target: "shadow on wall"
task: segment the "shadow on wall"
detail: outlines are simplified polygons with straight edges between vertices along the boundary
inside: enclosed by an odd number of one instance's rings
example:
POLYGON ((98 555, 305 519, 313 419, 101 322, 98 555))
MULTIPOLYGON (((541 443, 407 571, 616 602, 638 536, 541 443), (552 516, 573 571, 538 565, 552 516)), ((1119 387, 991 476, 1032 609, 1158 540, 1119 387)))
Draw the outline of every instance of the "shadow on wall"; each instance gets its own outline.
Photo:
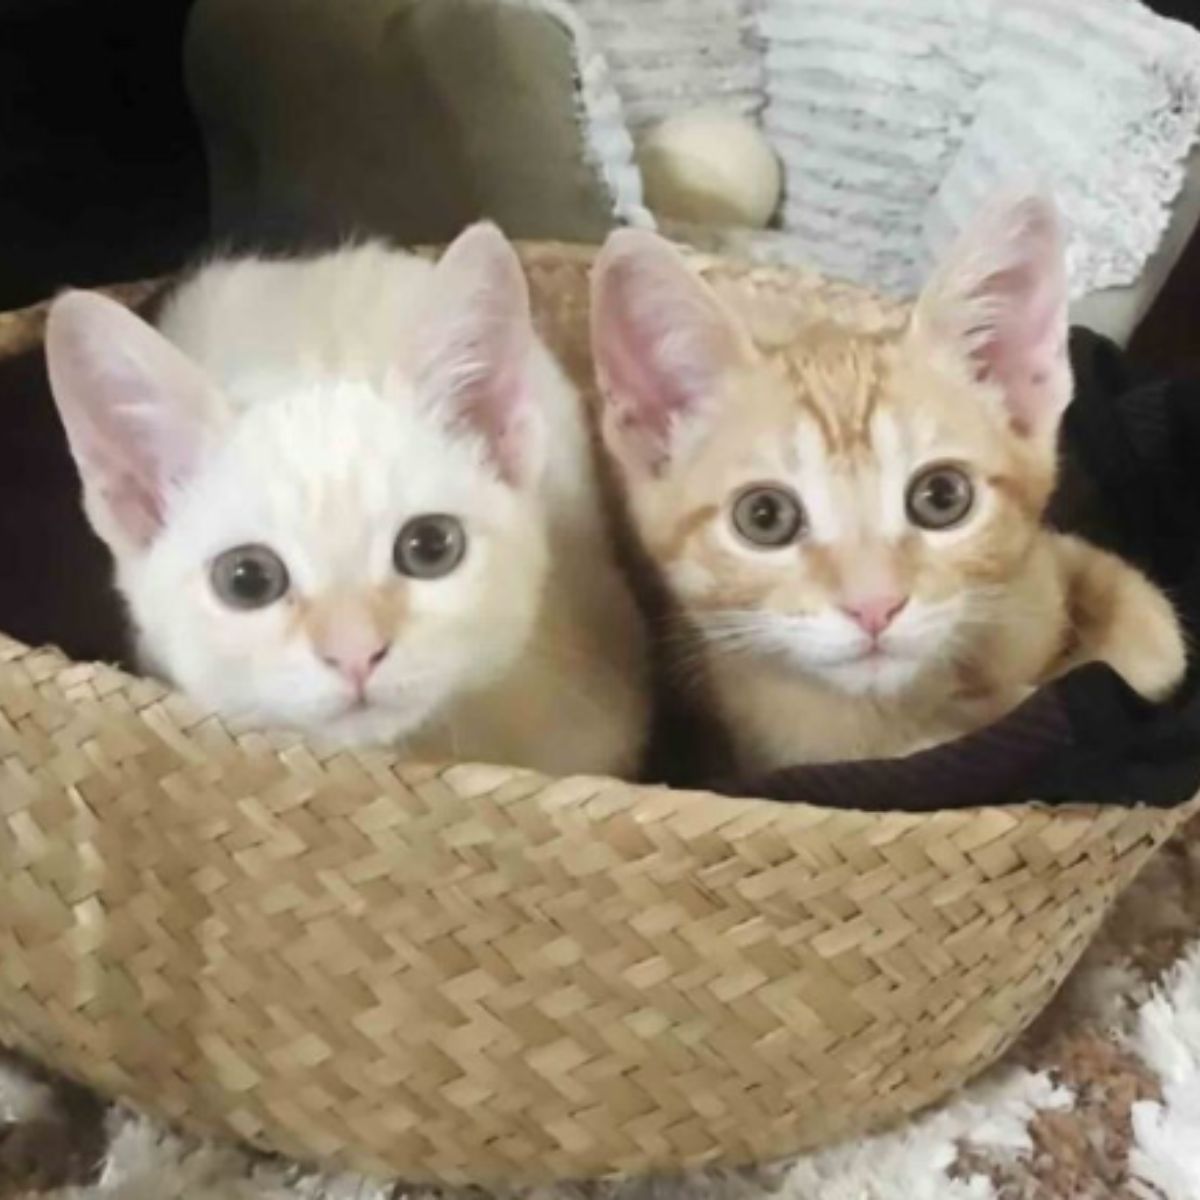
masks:
POLYGON ((202 243, 207 229, 206 171, 201 142, 182 87, 181 34, 192 0, 0 0, 0 310, 35 302, 65 284, 95 284, 160 272, 182 261, 202 243))

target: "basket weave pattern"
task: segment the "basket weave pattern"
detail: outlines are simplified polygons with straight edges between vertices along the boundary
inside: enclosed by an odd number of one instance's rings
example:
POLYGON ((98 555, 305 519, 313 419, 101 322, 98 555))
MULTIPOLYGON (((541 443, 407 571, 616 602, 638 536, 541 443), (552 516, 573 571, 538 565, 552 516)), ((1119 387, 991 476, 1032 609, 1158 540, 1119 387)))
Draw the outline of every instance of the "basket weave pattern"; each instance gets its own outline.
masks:
MULTIPOLYGON (((232 735, 159 685, 0 637, 0 1038, 107 1092, 202 1132, 232 1132, 271 1149, 413 1180, 507 1184, 778 1157, 898 1116, 937 1099, 995 1058, 1046 1002, 1092 936, 1108 905, 1185 814, 1142 810, 999 808, 920 815, 852 813, 646 788, 606 779, 553 780, 502 767, 401 765, 380 749, 319 756, 293 736, 232 735)), ((586 371, 584 255, 547 246, 526 253, 546 334, 575 371, 586 371)), ((807 277, 722 267, 717 274, 761 309, 764 340, 821 293, 862 304, 807 277)), ((0 319, 0 354, 37 338, 41 313, 0 319)))

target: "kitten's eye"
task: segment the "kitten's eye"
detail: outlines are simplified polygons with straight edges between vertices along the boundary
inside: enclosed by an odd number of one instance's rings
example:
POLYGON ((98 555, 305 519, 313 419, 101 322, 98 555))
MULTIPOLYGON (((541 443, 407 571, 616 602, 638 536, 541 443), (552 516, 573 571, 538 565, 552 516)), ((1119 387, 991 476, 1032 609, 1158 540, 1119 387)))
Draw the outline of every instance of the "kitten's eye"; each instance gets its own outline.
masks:
POLYGON ((449 575, 461 562, 466 552, 466 534, 459 520, 451 516, 442 514, 431 514, 414 518, 405 524, 397 538, 394 549, 394 563, 397 571, 404 575, 419 579, 434 579, 449 575))
POLYGON ((930 530, 945 530, 961 522, 970 513, 974 500, 974 487, 966 473, 955 467, 937 466, 918 473, 910 484, 907 495, 907 510, 909 518, 915 525, 930 530))
POLYGON ((732 519, 735 530, 745 541, 757 547, 779 548, 794 542, 804 530, 804 513, 799 501, 789 492, 779 487, 757 486, 746 489, 736 500, 732 512, 732 519))
POLYGON ((265 546, 248 545, 237 547, 223 553, 214 560, 210 570, 211 585, 218 598, 230 608, 241 610, 252 610, 266 607, 283 597, 288 591, 290 584, 288 572, 280 557, 265 546))

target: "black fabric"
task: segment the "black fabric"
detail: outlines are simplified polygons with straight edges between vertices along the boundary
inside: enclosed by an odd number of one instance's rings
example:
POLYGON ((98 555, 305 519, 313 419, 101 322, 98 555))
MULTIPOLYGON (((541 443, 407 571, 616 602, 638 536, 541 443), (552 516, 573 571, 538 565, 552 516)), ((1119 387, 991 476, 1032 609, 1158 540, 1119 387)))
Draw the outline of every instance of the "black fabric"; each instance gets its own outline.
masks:
POLYGON ((185 93, 180 50, 184 25, 194 0, 0 0, 0 311, 31 304, 67 285, 85 286, 157 275, 174 269, 203 246, 208 226, 208 184, 204 148, 185 93))
POLYGON ((78 660, 122 660, 125 649, 124 617, 113 584, 110 554, 92 531, 81 506, 79 482, 50 393, 44 354, 40 348, 0 360, 0 403, 5 418, 0 435, 0 599, 0 631, 30 645, 53 643, 78 660))
POLYGON ((734 795, 748 795, 828 807, 880 811, 889 810, 924 811, 1007 803, 1021 794, 1027 780, 1047 770, 1056 759, 1074 748, 1074 732, 1069 713, 1054 689, 1044 689, 1002 720, 969 737, 903 758, 811 765, 774 773, 762 779, 722 782, 716 789, 734 795))
MULTIPOLYGON (((1051 684, 995 726, 948 744, 901 759, 798 767, 760 778, 717 785, 722 791, 843 808, 922 811, 1029 801, 1170 807, 1185 802, 1200 789, 1200 664, 1194 652, 1187 676, 1177 695, 1164 706, 1146 703, 1108 666, 1092 663, 1051 684)), ((1047 515, 1056 527, 1082 536, 1138 565, 1173 598, 1193 646, 1200 642, 1200 381, 1139 379, 1113 344, 1087 330, 1075 329, 1070 342, 1077 394, 1063 421, 1061 483, 1047 515)))

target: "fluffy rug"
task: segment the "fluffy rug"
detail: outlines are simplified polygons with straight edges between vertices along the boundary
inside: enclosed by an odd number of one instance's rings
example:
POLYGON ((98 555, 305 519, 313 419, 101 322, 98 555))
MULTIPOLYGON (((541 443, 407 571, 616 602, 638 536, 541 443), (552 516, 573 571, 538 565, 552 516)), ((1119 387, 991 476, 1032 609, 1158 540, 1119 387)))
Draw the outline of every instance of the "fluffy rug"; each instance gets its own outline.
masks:
MULTIPOLYGON (((1065 1200, 1196 1200, 1200 1195, 1200 825, 1199 821, 1154 860, 1118 906, 1100 937, 1055 1002, 1004 1062, 950 1102, 901 1128, 767 1169, 537 1191, 526 1200, 1065 1200)), ((325 1178, 227 1147, 187 1140, 10 1061, 0 1067, 0 1200, 434 1200, 457 1200, 453 1195, 342 1176, 325 1178)))

